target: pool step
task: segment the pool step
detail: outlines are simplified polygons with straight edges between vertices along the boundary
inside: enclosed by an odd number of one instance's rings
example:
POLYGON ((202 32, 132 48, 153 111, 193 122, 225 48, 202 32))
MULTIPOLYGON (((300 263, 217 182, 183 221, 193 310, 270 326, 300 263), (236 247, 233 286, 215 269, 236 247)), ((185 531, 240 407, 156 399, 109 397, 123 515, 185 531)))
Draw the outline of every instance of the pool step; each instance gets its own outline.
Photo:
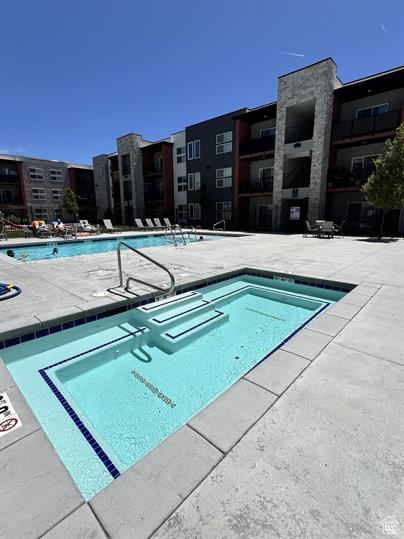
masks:
POLYGON ((134 310, 135 315, 137 320, 142 321, 142 322, 156 316, 169 310, 172 310, 190 303, 201 299, 202 297, 201 293, 193 291, 187 292, 145 305, 134 310))
POLYGON ((209 331, 225 322, 229 319, 229 314, 218 310, 219 309, 211 309, 190 318, 172 328, 167 329, 161 333, 153 335, 156 344, 165 351, 169 353, 173 353, 201 335, 209 331))
POLYGON ((143 322, 148 327, 151 329, 156 329, 160 332, 170 327, 179 325, 185 322, 186 320, 194 318, 199 315, 208 310, 212 310, 214 307, 209 301, 202 299, 198 299, 191 302, 188 302, 176 308, 169 309, 162 312, 160 311, 156 313, 151 317, 143 322))

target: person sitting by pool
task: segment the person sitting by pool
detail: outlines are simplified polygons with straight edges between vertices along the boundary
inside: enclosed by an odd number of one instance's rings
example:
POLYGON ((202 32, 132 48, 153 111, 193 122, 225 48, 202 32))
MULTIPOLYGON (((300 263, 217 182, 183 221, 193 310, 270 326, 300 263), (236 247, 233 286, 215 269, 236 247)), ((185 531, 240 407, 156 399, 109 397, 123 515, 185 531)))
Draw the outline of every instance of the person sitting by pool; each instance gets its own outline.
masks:
POLYGON ((54 256, 58 255, 59 251, 57 247, 54 247, 53 252, 52 250, 52 255, 54 256))

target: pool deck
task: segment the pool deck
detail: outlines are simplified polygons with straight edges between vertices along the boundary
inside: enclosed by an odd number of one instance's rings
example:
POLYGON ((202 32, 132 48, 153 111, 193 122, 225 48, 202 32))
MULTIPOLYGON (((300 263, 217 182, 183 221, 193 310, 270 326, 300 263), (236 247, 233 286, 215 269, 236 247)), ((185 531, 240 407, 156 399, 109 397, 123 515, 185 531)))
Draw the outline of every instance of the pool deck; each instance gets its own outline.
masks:
MULTIPOLYGON (((380 242, 354 238, 332 240, 281 235, 255 235, 174 247, 147 248, 147 253, 172 268, 179 285, 246 267, 356 284, 356 288, 233 386, 229 390, 91 500, 86 503, 0 360, 0 391, 6 390, 23 422, 21 429, 0 438, 0 483, 3 495, 0 511, 0 538, 9 539, 24 537, 66 538, 103 537, 139 539, 152 536, 158 538, 366 538, 383 537, 381 520, 394 516, 404 532, 404 420, 404 241, 380 242)), ((0 303, 0 340, 50 325, 56 320, 66 320, 112 308, 131 300, 105 292, 118 283, 116 254, 108 253, 34 262, 27 264, 0 256, 0 281, 17 283, 24 291, 17 298, 0 303)), ((165 283, 163 273, 131 253, 123 253, 125 273, 152 279, 158 284, 165 283)), ((137 294, 146 294, 151 290, 136 288, 137 294)))

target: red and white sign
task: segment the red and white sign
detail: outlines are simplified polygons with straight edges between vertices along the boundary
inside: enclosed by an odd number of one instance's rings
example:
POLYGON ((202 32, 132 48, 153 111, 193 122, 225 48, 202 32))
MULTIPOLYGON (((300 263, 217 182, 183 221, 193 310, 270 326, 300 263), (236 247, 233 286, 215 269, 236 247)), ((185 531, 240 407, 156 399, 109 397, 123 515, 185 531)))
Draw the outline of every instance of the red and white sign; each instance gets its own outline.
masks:
POLYGON ((0 392, 0 437, 12 432, 22 426, 22 423, 11 402, 6 392, 0 392))

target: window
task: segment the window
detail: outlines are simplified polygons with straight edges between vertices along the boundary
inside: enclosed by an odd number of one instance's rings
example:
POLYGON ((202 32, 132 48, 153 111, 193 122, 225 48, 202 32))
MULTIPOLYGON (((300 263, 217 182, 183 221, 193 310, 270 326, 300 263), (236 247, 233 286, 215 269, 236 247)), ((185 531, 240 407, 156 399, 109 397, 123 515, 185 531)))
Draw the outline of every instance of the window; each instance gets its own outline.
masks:
POLYGON ((186 191, 187 189, 187 178, 184 176, 181 176, 177 177, 177 191, 179 192, 186 191))
POLYGON ((32 196, 33 200, 46 200, 45 189, 43 188, 33 188, 32 191, 32 196))
POLYGON ((34 218, 38 220, 48 220, 48 210, 43 208, 36 208, 32 211, 34 211, 34 218))
POLYGON ((63 171, 58 169, 51 169, 50 172, 50 180, 53 181, 62 182, 63 180, 63 171))
POLYGON ((269 191, 273 190, 274 168, 272 167, 265 167, 259 169, 259 181, 261 188, 265 191, 269 191))
POLYGON ((103 177, 104 175, 104 170, 103 168, 99 168, 99 172, 98 175, 99 177, 103 177))
POLYGON ((187 152, 188 160, 197 159, 201 158, 200 157, 200 140, 194 140, 196 141, 188 142, 187 145, 187 152))
POLYGON ((121 156, 121 164, 122 174, 123 176, 127 176, 131 174, 131 171, 130 158, 129 154, 125 154, 121 156))
POLYGON ((270 128, 264 129, 260 131, 260 137, 276 136, 275 135, 276 131, 276 127, 272 127, 270 128))
POLYGON ((186 147, 184 146, 185 147, 180 147, 176 149, 177 159, 177 163, 181 163, 186 161, 186 147))
POLYGON ((188 176, 188 191, 196 190, 200 190, 201 183, 200 176, 200 172, 196 172, 194 173, 189 173, 188 176))
POLYGON ((200 203, 189 203, 188 206, 188 212, 189 220, 200 220, 201 218, 201 208, 200 203))
POLYGON ((220 154, 227 153, 232 151, 232 131, 229 131, 224 133, 218 134, 216 136, 216 154, 220 154))
POLYGON ((62 194, 62 190, 60 189, 52 189, 52 199, 55 201, 59 201, 61 198, 62 194))
POLYGON ((0 166, 0 176, 17 176, 18 174, 17 169, 11 166, 7 165, 5 166, 0 166))
POLYGON ((363 156, 352 158, 351 171, 355 179, 360 179, 369 176, 372 172, 374 168, 373 161, 381 157, 380 153, 373 155, 363 156))
POLYGON ((43 180, 44 179, 43 174, 43 169, 41 168, 29 168, 29 175, 31 179, 39 180, 43 180))
POLYGON ((220 188, 231 187, 232 185, 232 167, 228 167, 226 168, 216 169, 216 188, 220 188))
POLYGON ((388 102, 383 104, 381 104, 369 107, 358 109, 356 112, 356 118, 359 119, 367 117, 369 117, 388 112, 389 106, 388 102))
POLYGON ((176 209, 176 217, 177 221, 181 221, 183 222, 187 221, 188 213, 188 209, 187 204, 179 204, 176 209))
POLYGON ((231 201, 226 201, 228 202, 216 202, 216 219, 219 220, 231 220, 231 209, 232 205, 231 201))
POLYGON ((10 190, 5 190, 7 189, 3 190, 0 190, 0 203, 5 204, 14 202, 13 201, 13 192, 10 190))
POLYGON ((131 180, 127 180, 122 182, 123 186, 123 195, 124 201, 128 201, 132 200, 132 184, 131 180))
POLYGON ((193 142, 188 142, 187 145, 187 156, 188 160, 192 160, 193 158, 193 142))

